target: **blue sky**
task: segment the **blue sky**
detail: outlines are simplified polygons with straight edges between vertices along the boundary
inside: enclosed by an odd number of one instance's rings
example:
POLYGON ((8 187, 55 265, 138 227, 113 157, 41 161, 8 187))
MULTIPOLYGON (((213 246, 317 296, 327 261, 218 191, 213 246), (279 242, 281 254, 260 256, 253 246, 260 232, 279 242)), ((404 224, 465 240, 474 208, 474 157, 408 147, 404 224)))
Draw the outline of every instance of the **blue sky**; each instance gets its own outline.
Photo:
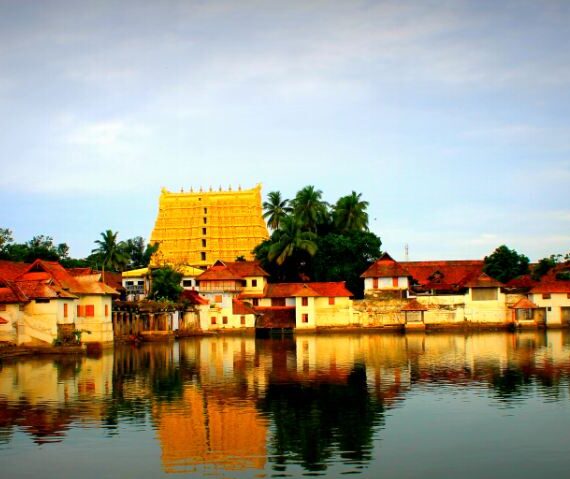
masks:
POLYGON ((261 181, 264 193, 277 189, 290 198, 306 184, 316 185, 330 203, 355 189, 369 202, 370 226, 393 256, 402 260, 407 242, 411 260, 481 258, 504 242, 535 260, 549 254, 570 251, 570 1, 556 1, 298 1, 276 2, 252 1, 0 1, 0 202, 0 226, 12 229, 18 242, 43 233, 70 245, 72 257, 87 256, 102 230, 118 230, 121 240, 138 235, 149 238, 154 222, 161 188, 250 187, 261 181))

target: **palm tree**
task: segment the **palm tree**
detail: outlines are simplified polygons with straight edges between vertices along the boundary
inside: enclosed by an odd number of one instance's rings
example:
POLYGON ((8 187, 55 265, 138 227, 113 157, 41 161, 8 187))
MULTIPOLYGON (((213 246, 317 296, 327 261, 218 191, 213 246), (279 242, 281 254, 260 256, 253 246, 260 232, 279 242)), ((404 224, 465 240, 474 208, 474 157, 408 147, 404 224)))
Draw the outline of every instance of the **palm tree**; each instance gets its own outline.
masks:
POLYGON ((102 239, 94 241, 99 247, 92 250, 93 253, 101 257, 103 273, 105 269, 115 271, 120 271, 129 263, 129 258, 125 250, 124 242, 117 242, 118 233, 108 230, 101 234, 102 239))
POLYGON ((282 219, 280 229, 274 235, 275 240, 269 249, 268 258, 269 261, 275 261, 280 267, 289 258, 293 256, 296 252, 303 251, 313 257, 317 250, 317 246, 315 242, 317 236, 313 233, 308 231, 302 231, 297 221, 292 216, 286 216, 282 219))
POLYGON ((292 202, 293 208, 293 213, 297 221, 302 229, 314 232, 317 232, 317 226, 326 222, 328 214, 328 204, 322 200, 322 190, 316 190, 314 186, 309 185, 300 190, 292 202))
POLYGON ((366 211, 369 203, 361 200, 362 193, 356 194, 355 190, 349 195, 339 198, 334 208, 333 215, 335 227, 341 232, 356 231, 368 231, 368 215, 366 211))
POLYGON ((268 201, 262 203, 264 211, 263 218, 267 219, 268 226, 273 230, 277 230, 283 218, 292 211, 288 199, 282 199, 280 191, 274 191, 269 193, 268 194, 268 201))

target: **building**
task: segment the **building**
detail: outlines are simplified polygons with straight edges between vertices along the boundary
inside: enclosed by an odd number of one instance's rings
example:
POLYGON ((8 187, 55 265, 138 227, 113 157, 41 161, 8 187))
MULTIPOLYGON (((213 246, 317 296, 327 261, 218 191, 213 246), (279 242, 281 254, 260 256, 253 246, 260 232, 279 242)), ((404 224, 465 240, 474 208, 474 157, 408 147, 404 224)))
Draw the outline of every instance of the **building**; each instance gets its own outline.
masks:
POLYGON ((73 275, 57 262, 37 260, 33 264, 15 263, 4 261, 0 262, 0 316, 2 320, 0 326, 0 340, 17 344, 29 343, 51 345, 56 340, 66 340, 81 337, 82 342, 94 342, 105 343, 114 341, 111 314, 112 298, 117 295, 117 291, 102 282, 100 273, 73 275))
POLYGON ((250 261, 238 262, 217 261, 214 265, 197 278, 201 295, 208 300, 209 306, 201 315, 201 330, 246 329, 251 328, 266 329, 283 328, 301 330, 312 330, 322 327, 347 326, 352 323, 352 293, 345 288, 345 282, 267 283, 268 275, 257 262, 250 261))
MULTIPOLYGON (((122 273, 122 286, 125 291, 125 296, 127 301, 139 301, 148 297, 152 286, 152 268, 140 268, 133 270, 125 271, 122 273)), ((176 270, 181 273, 182 277, 180 285, 186 290, 193 290, 198 291, 198 285, 196 279, 199 275, 203 273, 202 269, 184 265, 176 267, 176 270)))
POLYGON ((262 215, 261 184, 251 189, 232 191, 233 190, 206 191, 174 193, 163 189, 160 196, 158 216, 150 239, 151 244, 159 243, 159 249, 152 259, 150 267, 168 265, 175 267, 183 265, 205 268, 213 265, 216 260, 235 261, 239 256, 249 260, 253 259, 252 252, 255 247, 269 236, 262 215))
POLYGON ((484 274, 484 260, 398 262, 385 253, 362 276, 365 280, 365 301, 356 308, 361 314, 361 324, 408 326, 411 320, 433 326, 455 326, 462 325, 496 327, 512 325, 520 327, 562 327, 570 324, 570 281, 558 279, 566 270, 567 266, 563 264, 556 267, 539 281, 532 280, 529 275, 512 280, 505 285, 484 274), (407 284, 407 290, 400 287, 407 284))

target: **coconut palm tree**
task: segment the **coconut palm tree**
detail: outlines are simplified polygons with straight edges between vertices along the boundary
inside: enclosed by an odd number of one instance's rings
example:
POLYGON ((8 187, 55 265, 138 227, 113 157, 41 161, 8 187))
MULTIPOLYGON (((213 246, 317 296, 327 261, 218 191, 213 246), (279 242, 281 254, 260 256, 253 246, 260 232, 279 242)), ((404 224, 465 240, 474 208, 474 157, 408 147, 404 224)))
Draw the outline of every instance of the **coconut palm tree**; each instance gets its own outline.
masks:
POLYGON ((322 190, 316 190, 314 186, 309 185, 300 190, 292 202, 293 209, 293 213, 300 227, 305 230, 316 232, 319 225, 327 222, 329 204, 322 200, 322 190))
POLYGON ((101 260, 101 265, 103 270, 120 271, 128 264, 129 260, 128 254, 125 251, 124 243, 117 241, 118 232, 114 232, 110 230, 107 230, 101 234, 102 239, 94 241, 99 246, 91 251, 93 253, 99 256, 101 260))
POLYGON ((302 231, 299 224, 296 219, 290 216, 285 216, 281 222, 280 228, 271 239, 274 240, 269 249, 268 257, 269 261, 275 261, 280 267, 289 258, 298 252, 303 251, 313 257, 317 250, 317 246, 315 242, 317 236, 313 233, 308 231, 302 231))
POLYGON ((366 211, 369 203, 361 200, 362 193, 357 194, 354 190, 350 195, 344 196, 339 199, 334 207, 333 214, 334 224, 338 231, 342 232, 355 231, 368 231, 368 215, 366 211))
POLYGON ((263 206, 264 212, 263 216, 267 221, 268 226, 273 230, 278 230, 280 223, 285 216, 290 213, 292 209, 289 205, 289 199, 283 199, 279 191, 274 191, 269 193, 268 194, 268 201, 263 202, 263 206))

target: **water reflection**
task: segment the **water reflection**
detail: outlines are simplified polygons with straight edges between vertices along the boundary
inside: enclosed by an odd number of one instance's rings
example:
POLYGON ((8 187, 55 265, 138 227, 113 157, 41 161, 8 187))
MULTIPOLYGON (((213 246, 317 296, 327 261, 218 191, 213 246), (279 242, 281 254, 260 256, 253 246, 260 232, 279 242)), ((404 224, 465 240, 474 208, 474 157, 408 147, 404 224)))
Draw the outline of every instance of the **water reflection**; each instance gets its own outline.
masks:
MULTIPOLYGON (((258 340, 248 337, 221 337, 184 340, 174 344, 147 344, 140 347, 120 346, 97 357, 58 357, 5 361, 0 368, 0 457, 7 452, 13 462, 20 452, 33 459, 33 450, 23 448, 17 438, 23 434, 37 446, 48 447, 55 442, 64 444, 73 431, 95 429, 105 432, 97 441, 111 441, 127 431, 151 438, 158 445, 160 458, 142 457, 142 461, 158 460, 163 473, 183 472, 224 477, 240 471, 255 475, 319 474, 334 470, 336 474, 364 471, 378 458, 382 439, 389 429, 389 412, 405 408, 407 399, 434 391, 441 393, 456 390, 485 396, 495 408, 513 408, 532 399, 568 403, 570 368, 570 338, 565 331, 532 332, 517 333, 378 335, 316 335, 277 340, 258 340)), ((118 469, 129 467, 128 457, 109 458, 118 469)))

